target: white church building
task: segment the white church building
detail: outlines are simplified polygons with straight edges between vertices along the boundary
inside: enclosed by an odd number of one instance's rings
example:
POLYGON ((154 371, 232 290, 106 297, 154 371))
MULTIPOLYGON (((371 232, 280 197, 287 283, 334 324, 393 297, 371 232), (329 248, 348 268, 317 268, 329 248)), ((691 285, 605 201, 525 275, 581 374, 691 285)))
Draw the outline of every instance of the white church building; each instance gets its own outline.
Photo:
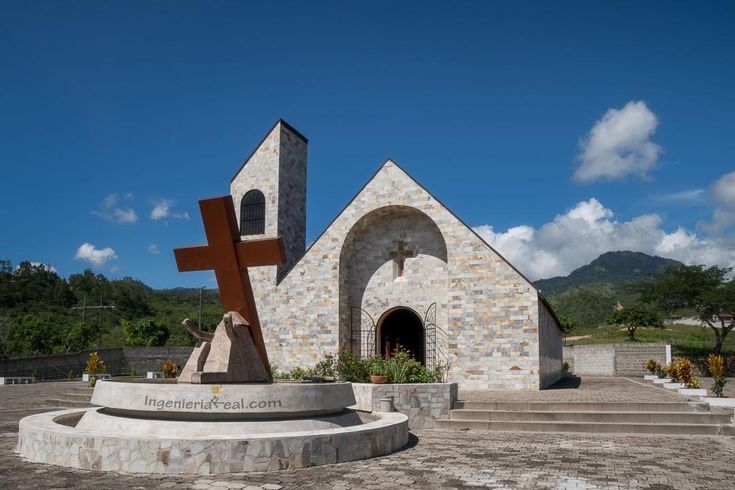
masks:
POLYGON ((283 265, 249 269, 270 361, 282 370, 312 366, 326 354, 348 349, 363 357, 385 354, 399 345, 411 351, 416 359, 431 368, 441 362, 449 365, 449 381, 456 381, 464 389, 541 389, 557 381, 562 375, 562 335, 554 312, 530 281, 395 162, 387 160, 313 243, 306 250, 307 139, 283 120, 278 121, 236 173, 230 185, 243 239, 282 236, 288 258, 283 265))

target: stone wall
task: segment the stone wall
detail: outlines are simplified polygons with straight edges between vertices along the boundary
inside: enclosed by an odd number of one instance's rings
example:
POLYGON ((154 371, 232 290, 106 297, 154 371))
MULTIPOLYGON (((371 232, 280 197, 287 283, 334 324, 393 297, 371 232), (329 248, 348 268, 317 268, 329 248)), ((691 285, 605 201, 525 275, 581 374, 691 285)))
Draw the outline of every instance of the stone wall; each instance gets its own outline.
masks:
POLYGON ((578 345, 564 347, 564 360, 570 363, 570 373, 577 375, 620 376, 642 376, 647 373, 644 367, 645 362, 649 359, 654 359, 662 365, 666 365, 666 343, 626 343, 621 344, 578 345))
MULTIPOLYGON (((100 349, 96 350, 106 365, 108 373, 115 375, 128 375, 131 368, 135 368, 139 375, 144 375, 146 371, 160 371, 162 363, 169 360, 183 366, 191 353, 192 347, 127 347, 121 348, 100 349)), ((67 378, 69 371, 73 370, 77 377, 81 376, 88 357, 92 351, 82 351, 80 353, 5 360, 0 361, 0 376, 31 376, 35 371, 41 379, 58 379, 67 378)))
POLYGON ((615 348, 615 376, 642 376, 649 373, 645 370, 644 365, 647 360, 652 359, 662 365, 667 365, 666 343, 635 343, 616 344, 615 348))
POLYGON ((539 371, 540 387, 544 388, 551 385, 562 378, 562 371, 563 343, 561 331, 557 321, 548 308, 544 301, 539 301, 539 371))
MULTIPOLYGON (((343 247, 340 260, 340 300, 344 311, 349 307, 362 309, 361 314, 367 313, 374 321, 374 334, 371 345, 361 345, 360 341, 352 342, 352 349, 365 355, 373 355, 376 350, 375 342, 379 335, 381 317, 388 309, 398 306, 411 308, 423 321, 430 315, 429 308, 435 305, 436 318, 430 321, 438 325, 447 325, 448 268, 446 247, 442 234, 434 222, 424 214, 412 208, 399 206, 382 208, 372 212, 360 219, 350 232, 343 247), (390 251, 396 249, 398 241, 405 243, 405 248, 412 251, 415 256, 405 260, 403 275, 399 277, 397 263, 389 257, 390 251)), ((442 361, 447 350, 445 335, 437 335, 437 359, 427 360, 430 367, 434 365, 433 361, 442 361)), ((349 335, 357 320, 354 316, 349 319, 350 329, 342 329, 345 343, 350 342, 349 335)), ((349 314, 355 314, 354 308, 349 314)))
POLYGON ((406 384, 384 384, 352 383, 356 401, 355 409, 368 412, 380 411, 380 399, 385 396, 393 396, 395 409, 408 416, 409 429, 428 428, 434 427, 434 420, 449 418, 453 402, 457 399, 458 387, 456 383, 428 383, 406 384))

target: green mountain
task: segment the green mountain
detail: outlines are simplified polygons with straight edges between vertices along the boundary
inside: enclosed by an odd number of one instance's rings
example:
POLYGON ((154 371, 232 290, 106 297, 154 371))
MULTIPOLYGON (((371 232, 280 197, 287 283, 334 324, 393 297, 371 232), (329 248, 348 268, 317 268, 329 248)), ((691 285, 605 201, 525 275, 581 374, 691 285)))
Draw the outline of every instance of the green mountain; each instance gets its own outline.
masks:
POLYGON ((604 253, 589 264, 576 269, 567 276, 538 280, 534 284, 545 296, 551 296, 559 294, 573 288, 595 284, 618 286, 632 283, 652 278, 660 274, 667 268, 682 266, 681 262, 656 256, 651 256, 641 252, 621 251, 604 253))

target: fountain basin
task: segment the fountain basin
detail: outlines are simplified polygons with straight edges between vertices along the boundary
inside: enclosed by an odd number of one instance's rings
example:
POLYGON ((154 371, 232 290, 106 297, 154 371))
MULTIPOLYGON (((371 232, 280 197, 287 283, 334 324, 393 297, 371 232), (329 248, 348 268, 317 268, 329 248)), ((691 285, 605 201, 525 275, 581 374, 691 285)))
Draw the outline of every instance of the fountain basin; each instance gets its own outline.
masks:
POLYGON ((195 385, 151 382, 141 383, 99 381, 94 389, 93 403, 105 403, 103 407, 63 410, 28 416, 20 420, 18 451, 22 457, 32 461, 74 468, 128 473, 201 474, 278 470, 344 462, 381 456, 401 449, 408 441, 408 417, 398 412, 360 412, 344 408, 355 403, 350 383, 281 383, 238 385, 195 385), (181 403, 174 408, 165 402, 211 400, 214 396, 218 403, 198 404, 200 411, 180 411, 181 403), (241 402, 239 409, 232 408, 238 396, 242 400, 281 400, 280 406, 268 408, 241 402), (163 408, 145 404, 145 395, 164 399, 163 408), (229 400, 229 412, 223 406, 229 400))
POLYGON ((159 379, 140 381, 99 381, 96 385, 90 402, 106 408, 107 413, 156 419, 160 418, 188 420, 236 420, 316 416, 337 413, 356 403, 351 383, 317 383, 295 382, 242 384, 179 384, 159 379))

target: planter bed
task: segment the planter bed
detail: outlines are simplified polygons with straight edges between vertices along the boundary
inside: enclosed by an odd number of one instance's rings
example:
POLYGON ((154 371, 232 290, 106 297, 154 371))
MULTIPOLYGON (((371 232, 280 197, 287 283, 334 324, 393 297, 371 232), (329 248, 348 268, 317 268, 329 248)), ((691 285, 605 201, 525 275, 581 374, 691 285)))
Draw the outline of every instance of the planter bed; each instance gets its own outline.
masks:
POLYGON ((422 383, 400 384, 385 384, 351 383, 357 404, 349 408, 367 412, 380 411, 380 398, 392 396, 395 410, 408 416, 409 428, 430 428, 434 426, 434 421, 440 419, 448 419, 453 402, 457 399, 457 383, 422 383))

